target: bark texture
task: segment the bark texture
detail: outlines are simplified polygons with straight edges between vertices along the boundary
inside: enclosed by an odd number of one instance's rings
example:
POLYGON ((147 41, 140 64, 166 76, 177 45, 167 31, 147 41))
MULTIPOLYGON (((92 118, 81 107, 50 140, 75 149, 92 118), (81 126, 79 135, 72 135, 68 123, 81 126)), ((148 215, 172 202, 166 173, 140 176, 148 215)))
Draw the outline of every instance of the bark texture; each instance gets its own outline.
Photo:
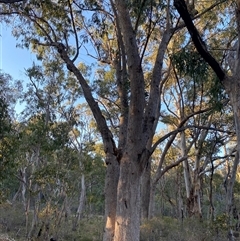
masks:
POLYGON ((117 189, 119 177, 119 164, 115 156, 109 153, 108 153, 106 157, 106 161, 107 167, 105 181, 105 225, 103 239, 105 241, 111 241, 114 239, 115 225, 116 212, 117 202, 117 189))
POLYGON ((135 156, 135 160, 132 159, 132 155, 130 155, 126 152, 121 160, 122 162, 120 169, 120 174, 118 188, 118 196, 117 211, 115 227, 115 234, 114 241, 132 241, 139 240, 140 230, 140 189, 141 171, 138 164, 137 160, 137 156, 135 156))
POLYGON ((149 97, 146 102, 145 89, 145 82, 142 67, 142 59, 139 54, 139 48, 136 37, 136 30, 133 29, 132 22, 129 12, 129 2, 122 0, 110 1, 115 19, 117 39, 118 43, 118 51, 112 64, 116 71, 116 80, 120 102, 120 109, 121 115, 119 119, 118 147, 116 147, 115 141, 100 108, 94 98, 90 87, 79 70, 69 56, 63 44, 55 42, 51 43, 57 50, 67 67, 77 78, 81 86, 86 100, 93 114, 103 141, 107 167, 105 185, 105 216, 106 222, 103 241, 135 241, 139 240, 140 230, 140 192, 141 176, 152 152, 151 147, 154 134, 156 129, 160 108, 160 95, 163 81, 161 80, 163 61, 167 46, 172 36, 174 31, 170 31, 169 20, 166 30, 163 34, 161 43, 159 45, 150 85, 149 97))

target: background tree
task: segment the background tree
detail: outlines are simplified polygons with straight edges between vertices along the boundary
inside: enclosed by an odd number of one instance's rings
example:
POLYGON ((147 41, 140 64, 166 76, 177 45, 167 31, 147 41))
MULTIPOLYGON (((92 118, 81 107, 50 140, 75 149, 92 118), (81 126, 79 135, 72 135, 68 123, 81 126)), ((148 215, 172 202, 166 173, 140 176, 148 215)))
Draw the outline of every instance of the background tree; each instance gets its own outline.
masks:
MULTIPOLYGON (((228 215, 231 216, 233 211, 232 206, 232 191, 234 183, 236 176, 236 169, 239 162, 239 157, 238 155, 240 146, 239 139, 240 141, 239 128, 239 105, 240 101, 237 92, 239 85, 239 78, 237 73, 239 72, 239 62, 238 57, 236 57, 232 63, 228 62, 227 65, 231 67, 231 72, 228 74, 217 60, 208 50, 205 43, 200 36, 198 31, 193 23, 191 18, 188 12, 187 7, 184 1, 180 0, 178 1, 174 1, 174 4, 185 23, 194 44, 198 52, 211 67, 216 74, 220 81, 224 86, 229 97, 232 105, 234 116, 234 121, 236 130, 237 140, 237 150, 236 157, 234 163, 234 168, 232 169, 230 185, 228 189, 227 198, 228 196, 228 215)), ((235 41, 239 42, 239 30, 240 22, 239 20, 240 6, 238 2, 236 3, 235 16, 236 36, 235 41)), ((235 56, 239 56, 238 55, 239 48, 236 48, 237 53, 235 56)))
MULTIPOLYGON (((212 138, 209 131, 194 129, 192 140, 187 134, 186 128, 187 122, 206 124, 206 128, 210 128, 209 119, 203 116, 192 118, 196 107, 202 112, 201 103, 208 102, 207 98, 202 97, 202 101, 196 98, 188 98, 193 102, 190 109, 185 102, 185 96, 181 92, 182 86, 172 89, 174 94, 182 94, 178 100, 182 101, 179 106, 182 113, 171 113, 171 106, 161 96, 167 89, 167 84, 174 86, 181 82, 178 71, 171 67, 171 58, 175 51, 170 43, 177 38, 177 47, 181 48, 189 39, 185 31, 180 31, 184 26, 183 22, 179 19, 170 1, 144 1, 138 2, 116 1, 63 1, 45 1, 38 3, 30 1, 24 6, 19 3, 2 6, 2 16, 7 22, 12 23, 12 16, 19 16, 19 21, 14 22, 14 35, 20 39, 20 45, 27 48, 31 47, 46 68, 54 68, 53 75, 46 71, 48 84, 43 92, 32 79, 31 97, 39 104, 40 115, 45 121, 46 132, 50 143, 54 143, 63 135, 66 139, 65 146, 69 142, 66 134, 75 125, 73 121, 70 125, 62 120, 64 112, 54 113, 53 109, 64 96, 65 87, 74 87, 76 91, 67 95, 70 101, 83 95, 91 110, 101 137, 106 158, 105 162, 107 167, 105 186, 105 224, 104 240, 139 240, 140 210, 140 187, 141 177, 151 156, 162 141, 167 139, 167 143, 164 148, 157 168, 156 185, 161 176, 163 164, 169 151, 173 152, 174 148, 170 148, 174 143, 177 134, 181 132, 182 137, 182 151, 180 159, 165 166, 165 171, 185 160, 185 168, 195 162, 185 156, 188 152, 184 151, 187 140, 183 140, 187 138, 194 143, 193 139, 197 137, 200 148, 195 148, 200 159, 196 159, 195 163, 209 163, 209 159, 202 160, 200 154, 206 150, 200 146, 208 141, 214 146, 217 135, 212 138), (155 134, 161 114, 160 110, 164 105, 173 116, 172 123, 176 120, 176 129, 155 141, 155 134), (83 54, 93 57, 95 66, 91 74, 86 75, 87 66, 81 63, 83 54), (170 78, 170 72, 177 81, 167 83, 170 78), (56 77, 55 72, 61 80, 51 84, 56 77), (183 116, 192 110, 189 116, 183 116)), ((214 3, 199 9, 201 14, 191 17, 210 24, 201 26, 203 36, 213 27, 217 28, 217 16, 225 10, 219 8, 214 17, 207 15, 208 11, 218 7, 219 3, 214 3)), ((189 95, 199 94, 193 87, 199 87, 200 91, 205 89, 198 86, 194 80, 187 91, 189 95)), ((191 54, 195 66, 206 68, 192 50, 191 54)), ((196 185, 193 183, 185 186, 193 191, 196 185)), ((40 81, 44 76, 41 71, 37 71, 40 81)), ((200 165, 196 165, 196 176, 199 175, 200 165)), ((214 148, 208 154, 216 153, 218 149, 214 148)), ((66 112, 71 116, 71 108, 66 112)), ((35 73, 34 67, 29 73, 35 73)), ((191 76, 191 72, 183 77, 191 76)), ((187 70, 193 72, 194 68, 187 70)))
POLYGON ((19 96, 21 89, 21 85, 19 81, 14 81, 10 75, 2 73, 0 73, 0 86, 1 84, 0 91, 0 163, 1 169, 0 174, 1 182, 0 195, 2 199, 7 198, 8 194, 8 188, 12 188, 12 184, 14 184, 16 180, 11 178, 11 177, 14 172, 15 168, 14 161, 13 162, 16 149, 14 148, 18 146, 18 138, 16 130, 15 115, 14 108, 19 96))

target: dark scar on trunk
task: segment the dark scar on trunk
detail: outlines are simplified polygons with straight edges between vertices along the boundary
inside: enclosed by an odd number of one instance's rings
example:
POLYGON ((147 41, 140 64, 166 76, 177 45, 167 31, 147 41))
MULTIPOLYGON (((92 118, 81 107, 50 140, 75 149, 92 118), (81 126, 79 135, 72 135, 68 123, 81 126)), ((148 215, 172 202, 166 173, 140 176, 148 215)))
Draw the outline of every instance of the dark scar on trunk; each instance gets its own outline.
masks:
POLYGON ((126 209, 128 208, 127 203, 127 201, 124 201, 124 202, 126 209))

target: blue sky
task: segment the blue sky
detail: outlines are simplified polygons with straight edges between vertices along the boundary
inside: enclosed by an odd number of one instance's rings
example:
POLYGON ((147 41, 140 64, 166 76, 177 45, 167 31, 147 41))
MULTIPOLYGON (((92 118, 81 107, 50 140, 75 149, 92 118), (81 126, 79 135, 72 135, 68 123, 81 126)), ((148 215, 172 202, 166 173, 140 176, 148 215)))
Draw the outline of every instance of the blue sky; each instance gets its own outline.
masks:
POLYGON ((0 51, 1 51, 0 62, 0 67, 4 73, 10 74, 13 78, 13 79, 17 79, 21 80, 26 79, 25 73, 24 69, 29 68, 32 64, 33 61, 36 61, 35 55, 30 52, 29 50, 25 49, 18 48, 16 47, 17 41, 11 34, 11 29, 6 27, 7 26, 2 25, 1 28, 1 33, 0 42, 1 46, 0 51))
MULTIPOLYGON (((18 47, 16 47, 17 43, 17 40, 12 36, 10 27, 6 27, 3 23, 1 27, 0 25, 1 34, 0 39, 0 68, 2 72, 8 74, 12 76, 13 80, 18 80, 22 81, 24 87, 28 80, 25 74, 25 69, 26 69, 32 66, 33 61, 37 62, 35 55, 25 48, 26 49, 22 49, 18 47)), ((19 114, 24 108, 24 104, 17 103, 15 109, 17 114, 19 114)))
MULTIPOLYGON (((1 33, 0 40, 0 70, 4 73, 8 74, 12 76, 13 80, 18 80, 22 81, 24 88, 28 80, 25 74, 25 69, 32 67, 33 62, 39 63, 34 53, 31 53, 31 51, 25 48, 24 49, 16 47, 18 40, 12 36, 11 31, 11 27, 8 27, 2 23, 2 27, 0 24, 0 35, 1 33)), ((84 53, 79 60, 84 62, 90 64, 92 59, 84 53)), ((15 109, 18 115, 24 108, 24 104, 17 103, 15 109)))

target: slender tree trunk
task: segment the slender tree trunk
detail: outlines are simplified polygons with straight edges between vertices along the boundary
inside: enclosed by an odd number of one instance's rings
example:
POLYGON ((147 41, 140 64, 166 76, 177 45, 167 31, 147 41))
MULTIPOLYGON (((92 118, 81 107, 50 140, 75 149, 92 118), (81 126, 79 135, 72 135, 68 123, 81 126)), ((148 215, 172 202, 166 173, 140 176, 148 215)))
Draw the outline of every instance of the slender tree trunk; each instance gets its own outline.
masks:
POLYGON ((78 225, 83 213, 85 204, 86 191, 85 180, 85 176, 83 173, 81 176, 81 191, 79 199, 79 203, 77 211, 76 219, 74 223, 73 224, 73 228, 71 229, 76 230, 77 226, 78 225))
MULTIPOLYGON (((177 201, 177 209, 178 207, 177 213, 179 220, 183 220, 184 216, 183 202, 182 191, 182 172, 178 170, 180 169, 178 167, 177 176, 177 193, 176 197, 177 201)), ((182 169, 181 167, 180 170, 182 169)))
POLYGON ((149 219, 153 218, 155 211, 155 197, 157 182, 152 182, 150 191, 149 210, 148 215, 148 219, 149 219))
POLYGON ((27 212, 28 208, 28 201, 26 196, 27 190, 27 182, 26 171, 26 167, 22 167, 24 168, 21 168, 20 173, 20 175, 22 179, 21 188, 22 200, 24 208, 24 211, 27 212))
POLYGON ((26 167, 22 167, 24 168, 21 168, 20 173, 22 179, 21 188, 22 200, 24 208, 25 216, 25 221, 26 233, 26 237, 28 233, 29 217, 29 207, 30 201, 28 196, 27 198, 27 182, 26 167))
POLYGON ((65 222, 68 222, 69 217, 71 217, 71 210, 68 197, 67 193, 65 193, 64 206, 64 218, 65 222))
POLYGON ((146 219, 148 218, 149 210, 150 199, 151 181, 151 158, 147 163, 147 164, 142 175, 141 182, 141 217, 142 219, 146 219))
POLYGON ((200 180, 198 168, 194 170, 193 187, 193 208, 192 213, 194 216, 198 216, 201 220, 202 216, 201 198, 201 180, 200 180))
POLYGON ((177 9, 185 23, 187 27, 195 46, 197 50, 203 58, 211 67, 214 71, 221 82, 223 83, 227 93, 229 96, 233 109, 237 140, 237 149, 238 153, 235 159, 234 163, 234 167, 232 171, 231 184, 229 189, 227 205, 230 212, 232 204, 232 190, 231 190, 233 186, 235 181, 236 169, 238 165, 239 161, 240 145, 240 97, 239 93, 240 85, 240 80, 239 76, 240 68, 240 3, 238 0, 236 3, 236 17, 238 40, 238 44, 234 61, 234 66, 230 65, 232 73, 232 76, 228 76, 225 72, 221 66, 216 60, 208 51, 205 44, 202 39, 192 21, 192 19, 188 12, 186 4, 184 0, 174 0, 174 5, 177 9))
MULTIPOLYGON (((36 230, 37 228, 39 218, 38 220, 39 211, 40 199, 39 192, 33 199, 34 205, 33 216, 32 220, 31 227, 28 233, 28 237, 29 239, 33 238, 35 233, 38 233, 37 236, 41 237, 41 233, 42 229, 40 227, 40 230, 36 230)), ((39 185, 35 184, 34 189, 34 191, 37 191, 38 190, 38 186, 39 185)))
POLYGON ((20 195, 22 190, 22 184, 21 182, 17 191, 14 195, 11 201, 12 203, 12 204, 16 202, 17 198, 19 198, 20 195))
MULTIPOLYGON (((192 182, 190 170, 189 164, 187 159, 183 161, 183 170, 185 185, 186 192, 187 206, 187 212, 190 217, 192 212, 193 206, 193 197, 192 182)), ((181 155, 184 156, 187 154, 187 151, 185 134, 183 131, 180 135, 180 141, 181 155)))

